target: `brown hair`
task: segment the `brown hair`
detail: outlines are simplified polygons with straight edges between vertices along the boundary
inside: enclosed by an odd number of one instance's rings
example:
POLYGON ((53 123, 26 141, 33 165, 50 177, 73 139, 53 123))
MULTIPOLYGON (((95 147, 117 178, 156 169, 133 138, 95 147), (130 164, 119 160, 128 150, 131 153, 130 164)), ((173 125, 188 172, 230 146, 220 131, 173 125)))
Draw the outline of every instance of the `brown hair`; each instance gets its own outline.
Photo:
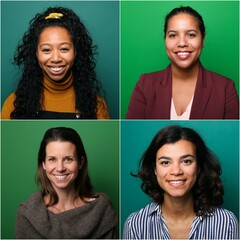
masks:
POLYGON ((48 129, 45 133, 40 145, 40 148, 38 154, 38 168, 36 176, 36 180, 41 189, 44 196, 49 195, 50 199, 48 206, 50 206, 58 202, 58 196, 46 174, 45 170, 43 168, 42 164, 45 160, 46 156, 46 147, 48 143, 55 141, 65 141, 70 142, 75 145, 76 148, 78 161, 81 161, 81 159, 84 159, 83 163, 81 163, 81 168, 75 181, 75 187, 76 191, 81 198, 87 197, 88 198, 95 196, 93 191, 93 187, 91 183, 90 178, 88 174, 88 165, 87 156, 81 139, 78 133, 74 129, 70 128, 60 127, 48 129))

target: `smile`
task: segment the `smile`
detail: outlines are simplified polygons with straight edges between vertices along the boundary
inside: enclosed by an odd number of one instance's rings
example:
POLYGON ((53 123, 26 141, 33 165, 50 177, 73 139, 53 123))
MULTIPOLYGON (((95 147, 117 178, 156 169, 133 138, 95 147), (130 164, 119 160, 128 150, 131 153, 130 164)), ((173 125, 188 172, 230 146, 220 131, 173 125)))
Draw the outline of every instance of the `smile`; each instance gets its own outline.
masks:
POLYGON ((182 60, 183 60, 187 59, 190 55, 190 52, 178 52, 176 53, 178 57, 182 60))
POLYGON ((66 66, 62 66, 54 67, 48 66, 48 68, 50 71, 51 72, 54 74, 60 74, 64 71, 65 67, 66 66))
POLYGON ((57 178, 57 180, 63 180, 69 175, 67 174, 63 175, 55 175, 53 176, 57 178))
POLYGON ((185 182, 187 180, 170 180, 168 181, 170 185, 175 187, 180 186, 182 186, 185 182))

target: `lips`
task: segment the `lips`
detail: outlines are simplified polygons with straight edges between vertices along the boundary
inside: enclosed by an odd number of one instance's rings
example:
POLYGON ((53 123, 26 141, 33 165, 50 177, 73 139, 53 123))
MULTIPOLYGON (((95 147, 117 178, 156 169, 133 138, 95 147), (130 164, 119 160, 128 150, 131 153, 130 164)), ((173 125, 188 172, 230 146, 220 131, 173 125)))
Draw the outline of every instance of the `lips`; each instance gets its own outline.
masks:
POLYGON ((168 182, 171 186, 175 187, 182 186, 185 182, 187 180, 168 180, 168 182))
POLYGON ((55 74, 58 75, 63 73, 65 69, 65 66, 48 66, 48 68, 50 72, 51 73, 55 75, 55 74))
POLYGON ((54 176, 57 180, 61 181, 67 178, 68 174, 63 174, 61 175, 54 175, 54 176))
POLYGON ((191 52, 183 51, 178 51, 180 52, 176 52, 176 55, 182 60, 184 60, 188 58, 189 57, 191 52))

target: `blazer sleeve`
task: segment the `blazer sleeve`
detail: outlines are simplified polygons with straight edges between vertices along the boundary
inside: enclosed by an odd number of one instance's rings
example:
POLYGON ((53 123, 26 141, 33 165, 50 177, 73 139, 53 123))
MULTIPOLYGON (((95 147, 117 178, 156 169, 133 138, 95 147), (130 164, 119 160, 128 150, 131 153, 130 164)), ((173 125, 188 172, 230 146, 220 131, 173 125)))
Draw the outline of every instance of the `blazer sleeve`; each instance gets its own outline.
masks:
POLYGON ((239 101, 237 93, 235 88, 234 83, 233 81, 228 81, 228 83, 226 86, 226 95, 225 108, 224 119, 239 119, 239 101))
POLYGON ((131 96, 130 101, 128 108, 128 111, 126 117, 128 119, 144 119, 145 117, 146 103, 146 99, 144 95, 144 75, 141 75, 139 80, 136 85, 131 96))

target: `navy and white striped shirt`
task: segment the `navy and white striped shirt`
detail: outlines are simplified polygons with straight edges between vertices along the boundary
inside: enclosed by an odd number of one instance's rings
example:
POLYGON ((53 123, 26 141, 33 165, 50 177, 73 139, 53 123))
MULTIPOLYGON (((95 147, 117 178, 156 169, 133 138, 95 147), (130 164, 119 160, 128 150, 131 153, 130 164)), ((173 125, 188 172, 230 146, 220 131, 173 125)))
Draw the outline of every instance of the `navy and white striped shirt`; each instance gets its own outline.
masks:
MULTIPOLYGON (((151 203, 144 208, 136 212, 131 214, 127 219, 125 223, 123 235, 123 239, 171 239, 165 220, 161 213, 161 206, 155 203, 151 203)), ((239 228, 238 221, 234 214, 226 209, 220 208, 215 208, 214 212, 201 216, 197 216, 193 221, 189 235, 189 239, 239 239, 239 228)))

